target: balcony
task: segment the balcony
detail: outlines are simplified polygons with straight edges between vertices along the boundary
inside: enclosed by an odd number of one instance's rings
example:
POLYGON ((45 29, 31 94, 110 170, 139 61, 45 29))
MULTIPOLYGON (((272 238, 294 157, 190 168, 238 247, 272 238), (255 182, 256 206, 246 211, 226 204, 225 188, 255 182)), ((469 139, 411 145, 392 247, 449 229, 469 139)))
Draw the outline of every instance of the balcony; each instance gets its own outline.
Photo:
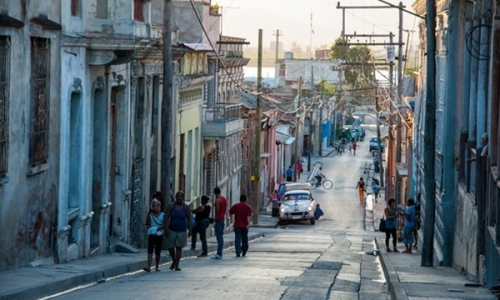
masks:
POLYGON ((242 107, 241 104, 234 104, 230 105, 222 103, 203 107, 203 118, 202 135, 205 137, 227 137, 244 129, 243 119, 241 117, 241 111, 242 107))

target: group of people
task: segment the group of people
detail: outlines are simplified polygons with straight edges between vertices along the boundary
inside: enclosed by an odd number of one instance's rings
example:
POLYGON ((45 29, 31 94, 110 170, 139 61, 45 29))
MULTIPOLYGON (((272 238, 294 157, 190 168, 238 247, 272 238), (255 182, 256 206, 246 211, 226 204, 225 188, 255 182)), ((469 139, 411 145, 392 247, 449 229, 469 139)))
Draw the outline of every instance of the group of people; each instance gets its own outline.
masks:
POLYGON ((403 218, 404 221, 402 239, 405 249, 402 253, 412 253, 412 247, 416 249, 417 245, 418 232, 420 225, 420 194, 417 194, 417 202, 411 198, 406 201, 406 210, 398 209, 395 198, 388 199, 387 206, 384 210, 385 226, 385 236, 386 234, 385 243, 387 252, 400 252, 397 248, 398 239, 397 234, 399 223, 399 218, 403 218), (391 249, 389 245, 390 239, 392 236, 392 242, 393 248, 391 249))
POLYGON ((209 203, 210 198, 206 195, 202 196, 200 205, 191 210, 185 202, 185 196, 182 191, 178 191, 175 196, 175 201, 167 205, 165 213, 161 211, 161 192, 156 192, 150 206, 150 210, 146 219, 146 225, 148 229, 147 267, 142 269, 147 272, 151 272, 151 268, 154 251, 155 257, 155 271, 160 271, 159 267, 163 238, 166 237, 166 245, 172 260, 169 270, 181 271, 179 265, 182 254, 182 248, 187 246, 187 240, 191 236, 191 250, 196 250, 197 235, 199 235, 203 252, 197 257, 206 257, 208 253, 206 230, 213 222, 217 241, 217 252, 210 258, 218 260, 222 259, 224 242, 223 236, 225 228, 226 212, 234 217, 235 249, 237 257, 245 256, 248 250, 248 233, 253 209, 246 202, 247 198, 245 194, 240 195, 240 201, 227 210, 228 203, 226 198, 222 196, 220 188, 216 187, 214 191, 213 218, 211 217, 212 209, 209 203))
MULTIPOLYGON (((290 165, 286 171, 285 173, 285 177, 286 181, 293 181, 294 171, 293 167, 290 165)), ((303 166, 300 160, 298 160, 296 164, 296 169, 297 179, 300 178, 300 175, 303 171, 303 166)))

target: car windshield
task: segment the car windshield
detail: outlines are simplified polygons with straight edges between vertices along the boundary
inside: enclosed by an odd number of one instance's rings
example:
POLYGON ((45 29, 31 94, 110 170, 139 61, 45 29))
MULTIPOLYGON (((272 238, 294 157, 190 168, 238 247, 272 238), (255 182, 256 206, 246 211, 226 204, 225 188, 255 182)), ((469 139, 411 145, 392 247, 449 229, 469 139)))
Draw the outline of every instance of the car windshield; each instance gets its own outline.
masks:
POLYGON ((372 138, 371 137, 370 142, 377 142, 377 138, 372 138))
POLYGON ((307 194, 287 194, 284 199, 285 201, 292 200, 309 200, 309 195, 307 194))

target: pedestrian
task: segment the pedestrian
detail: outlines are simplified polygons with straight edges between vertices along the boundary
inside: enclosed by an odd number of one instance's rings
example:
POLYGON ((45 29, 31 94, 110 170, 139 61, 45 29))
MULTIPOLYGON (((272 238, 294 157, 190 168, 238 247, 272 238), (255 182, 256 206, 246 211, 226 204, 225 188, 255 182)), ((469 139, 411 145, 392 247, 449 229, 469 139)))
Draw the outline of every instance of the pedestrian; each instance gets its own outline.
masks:
POLYGON ((407 202, 407 208, 404 215, 405 215, 405 220, 403 236, 403 242, 406 248, 407 249, 402 252, 405 253, 412 253, 412 249, 413 241, 414 237, 413 232, 415 224, 415 212, 414 199, 408 199, 407 202))
POLYGON ((417 250, 418 238, 418 230, 420 229, 421 223, 421 193, 418 193, 416 197, 415 206, 415 224, 413 234, 414 232, 414 242, 413 246, 414 250, 417 250))
POLYGON ((376 204, 379 196, 380 189, 379 182, 377 179, 373 178, 372 181, 372 189, 374 196, 375 202, 376 204))
POLYGON ((396 206, 396 200, 392 198, 388 202, 386 207, 384 210, 384 214, 386 221, 386 229, 385 233, 386 237, 385 241, 387 252, 399 252, 397 248, 397 242, 396 229, 398 212, 396 206), (389 240, 392 235, 393 249, 391 250, 389 246, 389 240))
POLYGON ((349 145, 349 150, 348 148, 349 152, 349 155, 352 155, 352 145, 349 145))
POLYGON ((206 257, 208 253, 207 245, 206 232, 210 222, 210 217, 211 207, 208 202, 210 198, 204 194, 201 198, 200 206, 199 206, 191 212, 195 214, 195 218, 196 224, 193 230, 191 241, 191 250, 195 251, 196 248, 197 234, 199 234, 202 247, 202 253, 197 257, 206 257))
POLYGON ((297 165, 297 178, 300 178, 300 175, 303 171, 303 167, 301 162, 299 161, 301 160, 298 160, 297 165))
MULTIPOLYGON (((164 204, 162 202, 162 195, 160 191, 156 191, 154 195, 153 194, 153 199, 151 200, 150 207, 150 211, 154 210, 153 209, 153 205, 155 199, 156 200, 160 202, 160 205, 164 204)), ((161 212, 161 207, 160 210, 161 212)))
POLYGON ((185 197, 183 191, 178 191, 175 196, 176 201, 167 207, 166 216, 165 215, 167 224, 165 234, 167 237, 167 245, 172 261, 170 268, 170 270, 181 271, 179 264, 182 253, 182 248, 187 245, 187 238, 191 236, 192 232, 191 212, 187 205, 184 203, 185 197))
POLYGON ((293 169, 291 165, 290 165, 286 172, 286 181, 292 181, 293 179, 293 169))
POLYGON ((314 213, 314 216, 316 220, 319 220, 320 217, 324 215, 324 213, 320 207, 320 203, 316 204, 316 209, 314 213))
POLYGON ((219 187, 214 187, 214 193, 216 198, 214 203, 215 229, 217 244, 217 253, 210 258, 219 260, 223 258, 222 252, 224 244, 223 235, 225 227, 225 217, 227 205, 227 201, 225 197, 221 195, 221 191, 219 187))
POLYGON ((229 211, 230 215, 234 215, 234 222, 233 224, 235 236, 235 248, 236 256, 238 257, 243 256, 244 258, 249 248, 248 241, 248 231, 250 226, 250 222, 252 214, 252 209, 246 202, 247 196, 243 194, 240 197, 240 202, 232 206, 229 211))
POLYGON ((363 177, 360 177, 360 178, 355 189, 358 189, 359 200, 360 204, 364 203, 365 184, 363 177))
POLYGON ((161 250, 163 239, 163 234, 165 226, 165 214, 161 210, 161 202, 154 198, 151 202, 151 210, 148 214, 146 219, 146 223, 148 230, 148 239, 147 262, 147 267, 143 268, 143 271, 150 272, 151 268, 153 252, 154 250, 155 256, 155 269, 157 272, 160 271, 159 266, 161 254, 161 250))
POLYGON ((353 141, 352 147, 353 151, 353 155, 356 155, 356 151, 357 145, 356 141, 353 141))

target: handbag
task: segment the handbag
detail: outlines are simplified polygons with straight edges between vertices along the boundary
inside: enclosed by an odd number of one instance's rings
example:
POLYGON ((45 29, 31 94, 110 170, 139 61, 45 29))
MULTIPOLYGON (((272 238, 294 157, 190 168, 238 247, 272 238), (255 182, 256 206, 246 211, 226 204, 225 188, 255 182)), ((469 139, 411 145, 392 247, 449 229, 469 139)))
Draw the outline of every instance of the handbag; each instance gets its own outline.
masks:
POLYGON ((386 232, 386 220, 383 218, 380 219, 379 227, 379 231, 382 232, 386 232))

